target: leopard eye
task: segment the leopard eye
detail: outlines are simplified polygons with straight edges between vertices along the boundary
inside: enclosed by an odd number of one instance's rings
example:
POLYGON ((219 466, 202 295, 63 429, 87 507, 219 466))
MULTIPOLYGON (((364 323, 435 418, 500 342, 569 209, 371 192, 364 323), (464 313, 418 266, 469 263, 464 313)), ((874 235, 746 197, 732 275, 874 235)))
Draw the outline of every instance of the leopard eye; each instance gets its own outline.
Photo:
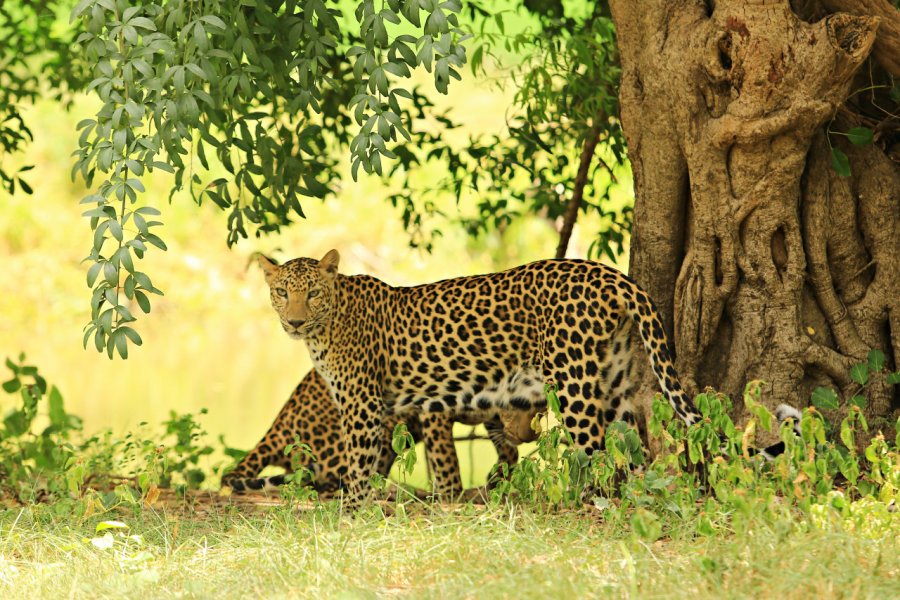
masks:
POLYGON ((281 297, 286 298, 287 298, 288 294, 286 290, 287 289, 281 288, 280 287, 275 289, 276 294, 281 297))
POLYGON ((316 297, 320 294, 320 290, 316 289, 308 291, 308 298, 311 299, 316 297))

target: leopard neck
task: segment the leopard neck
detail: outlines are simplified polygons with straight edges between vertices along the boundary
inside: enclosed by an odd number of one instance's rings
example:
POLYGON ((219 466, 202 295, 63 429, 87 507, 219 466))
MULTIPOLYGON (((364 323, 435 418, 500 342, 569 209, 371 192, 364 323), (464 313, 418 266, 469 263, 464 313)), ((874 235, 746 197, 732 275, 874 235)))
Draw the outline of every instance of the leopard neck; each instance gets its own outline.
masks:
POLYGON ((314 362, 326 360, 331 346, 345 344, 357 338, 357 329, 361 324, 375 320, 389 319, 391 315, 378 310, 378 306, 384 306, 387 302, 387 297, 393 293, 396 289, 376 278, 366 275, 345 276, 339 274, 335 284, 334 309, 331 314, 314 333, 305 339, 314 362))

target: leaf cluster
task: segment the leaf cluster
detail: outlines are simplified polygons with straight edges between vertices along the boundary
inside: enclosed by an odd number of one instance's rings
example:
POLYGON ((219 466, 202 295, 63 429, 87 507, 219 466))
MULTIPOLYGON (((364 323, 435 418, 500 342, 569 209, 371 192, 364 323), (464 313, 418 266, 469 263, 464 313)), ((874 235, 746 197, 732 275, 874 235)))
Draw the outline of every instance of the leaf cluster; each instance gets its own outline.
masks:
POLYGON ((402 137, 409 140, 402 103, 415 95, 398 83, 420 65, 434 74, 435 87, 444 92, 464 60, 457 0, 389 0, 377 11, 373 0, 359 2, 354 14, 360 30, 355 34, 340 6, 325 0, 290 0, 272 3, 253 0, 157 1, 134 6, 125 0, 80 0, 71 13, 81 32, 75 42, 94 71, 86 88, 103 102, 95 118, 83 120, 74 169, 96 191, 82 201, 95 207, 85 212, 95 236, 89 257, 88 284, 93 289, 91 322, 85 327, 84 345, 92 339, 97 349, 127 357, 129 343, 142 343, 133 327, 135 302, 144 313, 150 310, 149 295, 162 293, 136 265, 150 245, 165 251, 165 241, 151 229, 162 223, 145 219, 149 207, 134 208, 144 190, 139 178, 157 169, 174 172, 174 191, 186 185, 196 202, 210 201, 228 213, 229 245, 246 236, 251 225, 257 235, 274 232, 303 214, 301 198, 326 198, 338 189, 340 178, 334 148, 349 148, 354 170, 382 173, 381 157, 394 157, 389 145, 402 137), (195 160, 208 177, 195 173, 195 160))
POLYGON ((6 0, 0 4, 0 188, 12 195, 18 189, 27 195, 33 192, 25 174, 34 167, 28 164, 20 166, 5 164, 5 159, 22 150, 32 139, 32 133, 22 115, 23 106, 41 97, 49 97, 65 103, 71 101, 71 92, 82 88, 89 77, 89 67, 73 48, 74 31, 61 25, 65 22, 70 4, 69 0, 52 0, 41 2, 18 0, 6 0))
POLYGON ((9 497, 24 501, 65 498, 84 494, 90 489, 97 489, 103 503, 136 502, 158 487, 174 487, 178 489, 197 489, 207 478, 206 460, 216 449, 204 440, 206 434, 194 415, 172 413, 158 430, 128 433, 120 437, 106 430, 89 436, 84 435, 81 418, 66 411, 62 395, 56 386, 49 385, 35 366, 26 363, 23 354, 17 360, 7 359, 6 364, 11 376, 2 384, 0 403, 5 411, 0 429, 0 497, 9 497))
MULTIPOLYGON (((582 15, 563 2, 524 2, 530 25, 518 32, 507 31, 507 24, 517 14, 512 11, 497 11, 487 4, 472 2, 466 4, 474 32, 470 65, 474 75, 515 90, 512 111, 502 134, 470 137, 464 145, 455 145, 442 136, 422 136, 419 145, 402 147, 390 173, 401 175, 429 162, 440 163, 447 175, 422 189, 403 186, 388 199, 403 210, 403 221, 415 244, 430 248, 434 232, 425 232, 423 224, 438 216, 464 228, 474 238, 502 229, 524 216, 537 213, 553 223, 562 217, 575 191, 576 177, 588 142, 597 144, 597 152, 587 157, 589 170, 580 210, 600 216, 603 224, 589 250, 589 257, 605 255, 614 260, 621 254, 631 227, 631 208, 610 207, 611 194, 622 166, 626 163, 624 135, 618 117, 618 88, 621 71, 615 40, 615 31, 606 2, 593 3, 582 15), (473 196, 475 206, 472 214, 447 215, 437 210, 437 197, 448 194, 459 204, 473 196)), ((448 113, 434 117, 442 132, 459 127, 448 113)))
MULTIPOLYGON (((714 536, 722 527, 739 530, 761 517, 774 517, 780 511, 799 509, 817 521, 844 517, 865 520, 863 506, 896 504, 900 490, 900 420, 875 437, 861 452, 856 445, 856 433, 869 427, 857 403, 848 403, 831 422, 814 405, 804 411, 797 436, 795 425, 788 420, 779 430, 786 451, 770 463, 743 450, 753 445, 757 428, 772 430, 774 417, 760 402, 761 382, 749 383, 742 399, 752 417, 743 428, 736 427, 729 415, 731 399, 710 389, 694 399, 704 419, 687 428, 660 394, 656 396, 648 424, 650 434, 662 440, 663 449, 651 463, 646 460, 638 432, 622 423, 612 424, 606 431, 603 451, 594 452, 590 459, 574 447, 562 426, 544 427, 535 452, 519 462, 492 490, 492 500, 522 502, 554 510, 579 506, 586 499, 611 522, 619 522, 637 537, 651 542, 679 527, 691 526, 690 535, 714 536)), ((550 412, 558 412, 558 402, 552 389, 547 392, 550 412)), ((866 367, 878 371, 884 367, 876 353, 866 367)))

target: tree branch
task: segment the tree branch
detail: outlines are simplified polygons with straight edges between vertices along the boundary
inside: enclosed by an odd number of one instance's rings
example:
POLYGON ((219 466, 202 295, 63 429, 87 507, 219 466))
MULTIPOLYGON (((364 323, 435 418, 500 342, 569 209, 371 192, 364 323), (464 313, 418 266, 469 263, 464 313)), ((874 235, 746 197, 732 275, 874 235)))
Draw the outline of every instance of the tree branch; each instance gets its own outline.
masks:
POLYGON ((567 205, 562 226, 560 230, 560 237, 555 256, 558 260, 565 257, 574 226, 582 202, 584 189, 586 185, 591 165, 600 134, 600 120, 603 115, 597 115, 597 121, 587 135, 582 152, 578 171, 576 177, 572 196, 567 205))
POLYGON ((810 338, 807 338, 808 342, 804 356, 805 364, 819 368, 843 389, 850 385, 852 381, 849 374, 855 360, 845 356, 831 349, 816 342, 810 338))
POLYGON ((887 0, 822 0, 822 4, 832 12, 844 12, 855 15, 872 16, 881 18, 881 24, 875 41, 873 54, 876 60, 893 76, 900 77, 900 12, 887 0))

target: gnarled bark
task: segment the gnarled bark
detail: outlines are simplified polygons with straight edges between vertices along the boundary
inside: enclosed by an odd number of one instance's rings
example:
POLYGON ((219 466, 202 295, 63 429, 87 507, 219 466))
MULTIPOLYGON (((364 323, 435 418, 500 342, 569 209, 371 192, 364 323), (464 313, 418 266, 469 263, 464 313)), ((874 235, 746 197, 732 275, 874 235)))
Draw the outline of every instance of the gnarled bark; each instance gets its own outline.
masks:
MULTIPOLYGON (((850 93, 853 77, 875 44, 879 18, 832 13, 812 24, 799 19, 786 0, 644 1, 621 0, 610 2, 618 33, 623 70, 620 94, 621 115, 634 171, 636 198, 631 262, 633 275, 657 301, 675 340, 678 366, 685 386, 693 392, 710 385, 731 395, 742 418, 741 392, 749 380, 765 380, 763 399, 770 407, 782 402, 804 407, 814 386, 832 384, 851 394, 850 368, 874 348, 882 348, 894 366, 900 339, 898 293, 897 199, 900 188, 896 166, 875 146, 844 148, 858 177, 844 180, 831 170, 829 142, 823 130, 850 93)), ((889 414, 890 390, 875 388, 869 416, 889 414)), ((648 399, 655 388, 648 380, 643 397, 648 399)))

